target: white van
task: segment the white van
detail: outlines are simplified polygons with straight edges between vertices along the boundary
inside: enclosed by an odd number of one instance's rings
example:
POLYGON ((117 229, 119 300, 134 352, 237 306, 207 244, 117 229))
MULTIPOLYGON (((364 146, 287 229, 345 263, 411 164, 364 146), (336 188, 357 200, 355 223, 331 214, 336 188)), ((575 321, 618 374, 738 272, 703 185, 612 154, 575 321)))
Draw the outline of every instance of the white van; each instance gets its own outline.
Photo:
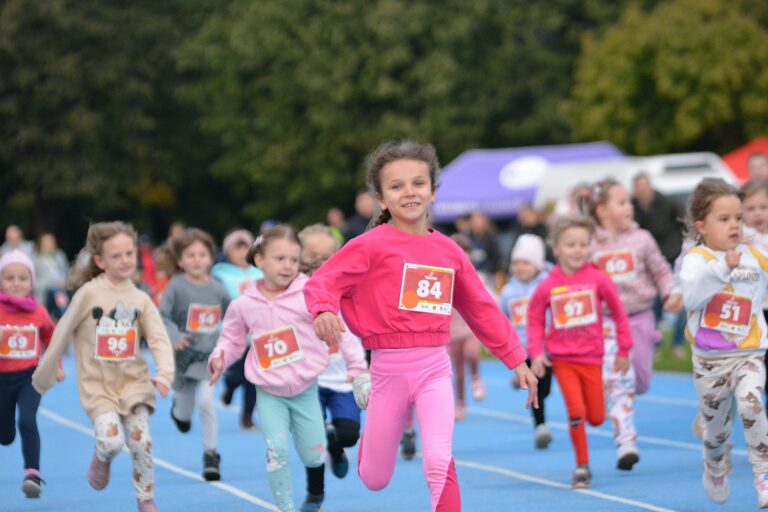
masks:
POLYGON ((633 178, 642 171, 648 175, 654 188, 663 194, 674 198, 684 203, 688 196, 703 178, 720 178, 738 187, 739 182, 717 154, 706 152, 700 153, 685 153, 649 156, 645 157, 627 157, 589 162, 550 164, 544 173, 538 187, 534 204, 535 208, 541 208, 565 198, 572 188, 580 183, 586 182, 591 184, 609 177, 619 181, 631 192, 633 178))

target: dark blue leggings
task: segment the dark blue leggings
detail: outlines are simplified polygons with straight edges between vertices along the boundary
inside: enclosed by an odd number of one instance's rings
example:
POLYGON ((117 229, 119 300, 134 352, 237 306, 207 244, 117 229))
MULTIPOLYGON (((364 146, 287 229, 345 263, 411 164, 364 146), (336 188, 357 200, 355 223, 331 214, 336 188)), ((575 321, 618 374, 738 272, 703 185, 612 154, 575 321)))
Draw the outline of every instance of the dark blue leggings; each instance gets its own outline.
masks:
POLYGON ((15 416, 17 404, 19 413, 18 423, 25 469, 34 469, 39 470, 40 448, 40 439, 36 420, 36 416, 41 397, 33 387, 31 377, 34 369, 24 371, 4 374, 0 372, 0 444, 9 445, 14 441, 16 434, 15 416))
POLYGON ((225 386, 232 391, 236 390, 239 386, 243 386, 243 398, 241 419, 251 419, 256 405, 256 389, 255 385, 246 380, 244 367, 246 359, 248 355, 248 348, 245 353, 234 363, 226 371, 224 377, 225 386))

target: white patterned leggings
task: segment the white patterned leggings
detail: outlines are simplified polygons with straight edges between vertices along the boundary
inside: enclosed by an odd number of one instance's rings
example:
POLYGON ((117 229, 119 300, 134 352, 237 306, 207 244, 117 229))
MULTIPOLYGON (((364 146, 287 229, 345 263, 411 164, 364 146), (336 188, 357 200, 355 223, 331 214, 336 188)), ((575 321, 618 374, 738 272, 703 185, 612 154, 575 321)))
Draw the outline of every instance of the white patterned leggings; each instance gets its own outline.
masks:
POLYGON ((152 448, 152 443, 149 431, 149 411, 147 406, 138 404, 130 414, 122 417, 116 413, 112 412, 99 415, 94 421, 94 430, 96 438, 96 455, 102 462, 108 462, 115 458, 126 443, 131 454, 133 465, 133 480, 138 500, 145 501, 153 498, 154 486, 152 448), (124 435, 121 423, 125 431, 124 435))
POLYGON ((763 397, 766 374, 763 353, 752 353, 733 357, 707 358, 693 355, 694 382, 699 401, 699 409, 704 420, 703 449, 704 461, 711 473, 719 476, 725 473, 724 454, 732 429, 732 399, 736 398, 736 409, 743 423, 749 459, 756 475, 768 473, 768 421, 764 410, 763 397))

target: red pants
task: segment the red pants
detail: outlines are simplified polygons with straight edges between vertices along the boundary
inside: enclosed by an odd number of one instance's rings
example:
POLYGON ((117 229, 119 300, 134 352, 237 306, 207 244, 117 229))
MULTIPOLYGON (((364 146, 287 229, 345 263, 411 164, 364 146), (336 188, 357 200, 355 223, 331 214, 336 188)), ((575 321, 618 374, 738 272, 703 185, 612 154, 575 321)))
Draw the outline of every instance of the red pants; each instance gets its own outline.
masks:
POLYGON ((597 426, 603 423, 605 419, 605 407, 602 378, 602 366, 558 361, 552 361, 552 370, 558 382, 565 401, 570 426, 569 431, 576 454, 577 465, 588 464, 589 460, 587 439, 584 422, 588 421, 590 425, 597 426))

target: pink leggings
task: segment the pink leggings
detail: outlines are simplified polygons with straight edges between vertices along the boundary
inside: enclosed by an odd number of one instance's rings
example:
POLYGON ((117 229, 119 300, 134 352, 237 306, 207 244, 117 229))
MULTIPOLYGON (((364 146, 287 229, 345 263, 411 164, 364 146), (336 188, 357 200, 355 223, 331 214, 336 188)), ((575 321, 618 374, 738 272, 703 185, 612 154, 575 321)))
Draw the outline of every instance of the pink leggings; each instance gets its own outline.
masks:
POLYGON ((454 424, 454 399, 451 378, 451 363, 445 346, 404 349, 382 349, 373 351, 371 366, 372 386, 363 434, 360 443, 358 470, 362 482, 371 490, 380 490, 387 486, 392 476, 397 458, 399 444, 412 407, 415 406, 422 440, 423 467, 431 495, 432 511, 447 512, 457 512, 461 510, 460 494, 452 454, 452 439, 454 424))

